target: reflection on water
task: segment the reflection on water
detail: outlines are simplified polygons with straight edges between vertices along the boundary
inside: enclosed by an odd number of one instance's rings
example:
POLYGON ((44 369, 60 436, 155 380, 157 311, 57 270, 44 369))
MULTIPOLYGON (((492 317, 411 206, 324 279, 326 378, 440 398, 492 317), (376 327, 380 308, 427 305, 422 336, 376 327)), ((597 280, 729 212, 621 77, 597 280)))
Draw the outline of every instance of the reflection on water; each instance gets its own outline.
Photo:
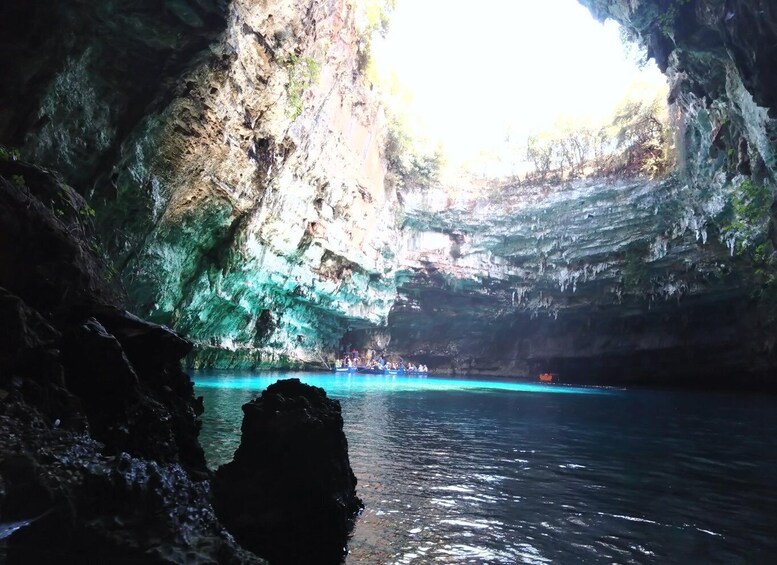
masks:
MULTIPOLYGON (((405 563, 450 563, 665 562, 736 563, 773 561, 777 556, 777 487, 777 414, 772 397, 587 389, 448 379, 365 376, 304 375, 302 380, 325 388, 330 396, 341 400, 352 465, 359 480, 358 491, 367 506, 353 533, 348 564, 405 563)), ((205 396, 206 410, 202 439, 211 466, 229 461, 238 443, 243 405, 276 379, 293 375, 263 373, 257 377, 196 375, 197 393, 205 396)))

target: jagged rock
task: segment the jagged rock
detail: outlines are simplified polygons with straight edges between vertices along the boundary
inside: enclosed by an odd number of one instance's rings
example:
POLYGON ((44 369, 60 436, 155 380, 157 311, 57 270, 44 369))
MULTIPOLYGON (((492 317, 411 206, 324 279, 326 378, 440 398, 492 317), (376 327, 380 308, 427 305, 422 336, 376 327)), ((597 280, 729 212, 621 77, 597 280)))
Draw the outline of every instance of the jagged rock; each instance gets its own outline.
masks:
MULTIPOLYGON (((772 334, 765 327, 773 313, 752 297, 758 287, 751 258, 734 254, 720 238, 720 226, 727 222, 724 206, 706 208, 679 177, 657 181, 596 179, 572 182, 558 188, 508 185, 488 198, 434 206, 434 194, 407 199, 403 251, 399 258, 398 295, 386 329, 353 332, 345 338, 363 349, 395 353, 443 373, 511 375, 533 378, 548 370, 567 382, 630 383, 640 382, 698 386, 731 386, 734 373, 737 385, 771 386, 770 369, 776 366, 772 334)), ((730 187, 717 187, 722 203, 730 187)))
POLYGON ((0 509, 0 524, 16 524, 6 539, 0 541, 0 561, 14 563, 111 562, 126 560, 142 563, 263 563, 258 558, 238 547, 216 518, 209 503, 209 475, 197 436, 199 425, 196 415, 203 405, 194 399, 192 383, 179 364, 192 345, 167 328, 146 322, 118 308, 116 294, 105 280, 103 265, 95 252, 87 207, 81 197, 50 172, 16 161, 0 161, 0 281, 9 288, 0 288, 0 509))
POLYGON ((180 336, 169 328, 148 322, 139 318, 128 312, 112 308, 103 308, 93 313, 100 321, 117 339, 122 346, 128 358, 141 376, 148 373, 152 374, 163 370, 171 365, 176 365, 191 351, 193 344, 180 336))
POLYGON ((95 242, 92 238, 93 232, 86 202, 57 175, 35 166, 16 161, 0 159, 0 285, 24 299, 27 304, 47 316, 66 317, 81 308, 117 299, 117 295, 106 282, 102 274, 104 267, 95 250, 95 242))
POLYGON ((51 564, 67 562, 110 563, 125 562, 155 564, 165 563, 260 564, 265 562, 237 546, 219 523, 211 507, 209 481, 194 481, 182 466, 134 458, 125 453, 108 456, 102 453, 102 446, 88 436, 54 427, 33 408, 17 397, 0 400, 0 474, 3 492, 0 496, 0 523, 20 522, 24 525, 7 540, 0 541, 0 559, 9 564, 51 564))
POLYGON ((323 389, 303 384, 296 378, 273 383, 259 398, 243 406, 242 440, 233 461, 219 468, 214 481, 215 506, 219 517, 240 543, 276 564, 317 564, 338 563, 342 560, 349 530, 361 504, 355 493, 356 479, 350 467, 339 401, 328 399, 323 389))
POLYGON ((23 300, 0 287, 0 324, 2 339, 0 343, 0 387, 5 393, 18 388, 52 422, 58 419, 63 428, 78 431, 87 430, 87 421, 83 413, 81 401, 65 387, 64 371, 61 365, 59 351, 61 335, 37 312, 29 307, 23 300))

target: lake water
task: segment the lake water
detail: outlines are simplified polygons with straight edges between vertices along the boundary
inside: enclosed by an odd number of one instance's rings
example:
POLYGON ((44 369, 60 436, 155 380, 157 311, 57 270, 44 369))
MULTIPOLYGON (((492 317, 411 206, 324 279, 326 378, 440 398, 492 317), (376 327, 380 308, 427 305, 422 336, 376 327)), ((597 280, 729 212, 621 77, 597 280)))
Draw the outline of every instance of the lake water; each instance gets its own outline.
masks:
POLYGON ((342 405, 351 463, 359 482, 357 490, 366 507, 355 528, 350 546, 348 565, 398 563, 777 563, 777 398, 768 396, 611 389, 522 384, 509 381, 346 375, 263 373, 251 376, 222 373, 195 373, 196 394, 204 396, 206 409, 201 439, 211 468, 230 460, 240 438, 241 407, 275 380, 292 376, 323 388, 342 405))

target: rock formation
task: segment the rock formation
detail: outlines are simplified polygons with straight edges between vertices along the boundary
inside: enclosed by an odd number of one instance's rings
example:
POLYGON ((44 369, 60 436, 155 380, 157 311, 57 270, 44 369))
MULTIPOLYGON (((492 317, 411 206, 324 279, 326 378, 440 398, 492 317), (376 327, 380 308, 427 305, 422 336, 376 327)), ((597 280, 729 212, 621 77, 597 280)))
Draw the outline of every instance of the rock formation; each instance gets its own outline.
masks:
POLYGON ((387 330, 355 332, 348 339, 369 349, 394 351, 443 372, 533 376, 549 370, 568 382, 648 382, 681 385, 723 384, 743 369, 742 359, 751 359, 750 378, 759 381, 767 378, 771 362, 772 338, 752 296, 754 273, 750 260, 732 253, 709 224, 700 225, 686 196, 688 188, 672 177, 662 182, 598 180, 578 181, 548 195, 541 194, 544 187, 509 186, 491 198, 438 208, 429 199, 407 200, 405 237, 398 280, 399 298, 392 311, 387 330))
POLYGON ((89 206, 62 180, 42 169, 11 160, 0 161, 0 323, 3 328, 0 361, 0 520, 18 529, 0 549, 0 558, 10 563, 112 562, 122 558, 140 562, 207 562, 260 563, 259 559, 238 547, 216 518, 211 506, 204 454, 197 440, 199 406, 194 397, 192 383, 179 364, 192 345, 165 327, 148 323, 114 306, 119 299, 103 277, 103 267, 94 249, 89 206))
MULTIPOLYGON (((394 295, 391 196, 385 191, 380 153, 381 112, 356 68, 362 56, 356 10, 350 2, 169 1, 160 3, 84 2, 75 7, 36 1, 0 8, 0 43, 3 47, 0 123, 0 322, 6 330, 0 354, 0 424, 3 428, 0 518, 9 537, 0 551, 9 562, 113 561, 119 557, 141 562, 261 562, 234 542, 211 510, 209 475, 197 438, 200 404, 179 364, 193 344, 161 324, 174 324, 198 344, 194 363, 302 363, 336 342, 345 325, 378 323, 386 317, 394 295), (153 320, 148 322, 125 311, 124 306, 153 320)), ((347 462, 331 470, 344 472, 342 498, 324 503, 352 519, 358 501, 353 492, 355 480, 347 462)), ((346 518, 319 526, 319 533, 332 532, 338 560, 345 544, 346 518)), ((335 408, 327 404, 323 415, 328 426, 335 408)), ((336 447, 345 446, 341 428, 336 447)))
POLYGON ((242 440, 233 461, 220 467, 214 480, 214 491, 218 516, 242 545, 269 559, 273 564, 338 564, 344 557, 348 534, 361 504, 355 493, 356 479, 351 469, 339 401, 328 399, 323 389, 303 384, 297 379, 281 380, 267 388, 260 397, 243 406, 242 440))
POLYGON ((89 198, 104 245, 127 292, 134 313, 175 327, 196 343, 195 365, 262 365, 318 361, 320 352, 331 350, 345 327, 383 323, 394 298, 392 195, 384 188, 381 150, 383 121, 378 102, 358 69, 364 57, 357 7, 349 1, 277 2, 168 1, 160 11, 149 3, 87 2, 77 12, 61 5, 49 14, 47 2, 33 2, 9 15, 36 22, 31 33, 10 25, 4 38, 18 57, 3 60, 12 79, 2 86, 1 142, 20 148, 24 158, 55 169, 89 198), (45 49, 34 43, 49 32, 45 49))
POLYGON ((386 328, 352 334, 348 340, 374 350, 389 349, 444 371, 532 376, 545 371, 556 372, 563 379, 582 382, 687 384, 693 386, 772 386, 777 293, 774 222, 776 109, 774 94, 777 28, 774 6, 764 1, 583 0, 598 18, 614 17, 643 44, 670 78, 680 168, 666 181, 619 182, 606 179, 559 188, 514 186, 502 191, 497 203, 476 202, 445 208, 430 205, 431 195, 407 208, 397 281, 398 298, 386 328))
MULTIPOLYGON (((580 181, 561 188, 504 186, 493 201, 437 206, 432 193, 400 199, 385 180, 383 119, 377 99, 363 76, 366 31, 356 5, 348 0, 167 0, 58 2, 30 0, 0 6, 0 327, 0 519, 4 525, 0 560, 35 563, 97 560, 261 562, 227 534, 210 505, 209 474, 197 439, 199 404, 179 363, 185 355, 194 366, 302 366, 333 350, 347 329, 346 341, 415 358, 438 370, 532 375, 547 370, 573 381, 773 386, 777 286, 774 223, 777 11, 767 0, 583 0, 597 16, 616 18, 644 43, 671 79, 680 170, 664 180, 616 179, 580 181)), ((339 411, 317 392, 286 384, 247 408, 244 447, 219 476, 237 475, 248 490, 243 464, 256 463, 272 485, 281 467, 264 466, 266 453, 277 453, 281 430, 264 409, 301 417, 287 429, 297 462, 315 452, 331 471, 332 486, 320 506, 338 519, 317 526, 334 561, 357 503, 347 459, 324 457, 344 447, 339 411), (306 433, 326 430, 329 438, 313 444, 306 433)), ((221 513, 244 544, 258 523, 292 535, 290 507, 278 499, 272 515, 234 516, 235 496, 220 481, 221 513)), ((282 549, 255 546, 276 560, 303 559, 290 536, 276 535, 282 549)), ((319 494, 318 489, 286 467, 292 486, 260 496, 319 494)))

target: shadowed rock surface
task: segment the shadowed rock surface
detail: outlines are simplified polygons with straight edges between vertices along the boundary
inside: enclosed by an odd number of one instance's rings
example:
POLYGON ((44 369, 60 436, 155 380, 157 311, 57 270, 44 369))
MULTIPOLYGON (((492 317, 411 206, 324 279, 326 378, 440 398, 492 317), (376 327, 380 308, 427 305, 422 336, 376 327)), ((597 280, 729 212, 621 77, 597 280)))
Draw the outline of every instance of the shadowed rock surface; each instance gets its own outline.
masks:
POLYGON ((114 562, 161 563, 260 563, 259 559, 238 547, 216 518, 210 504, 209 474, 198 439, 200 404, 194 399, 192 383, 179 364, 192 345, 165 327, 148 323, 115 306, 121 296, 105 281, 85 201, 54 174, 10 159, 0 162, 0 400, 0 524, 21 523, 20 529, 0 542, 0 561, 11 563, 114 562))
POLYGON ((735 254, 720 240, 720 226, 728 221, 722 207, 703 220, 698 217, 706 212, 678 178, 661 181, 582 180, 534 197, 543 187, 510 187, 488 199, 441 206, 426 198, 408 199, 397 298, 386 329, 350 333, 348 341, 376 352, 393 352, 442 372, 533 377, 547 371, 568 382, 627 384, 648 383, 687 386, 770 386, 774 358, 774 311, 757 298, 757 267, 747 254, 735 254))
MULTIPOLYGON (((0 521, 27 524, 2 543, 10 562, 95 561, 260 563, 259 559, 238 547, 212 514, 207 468, 197 438, 201 405, 179 363, 193 345, 163 324, 176 324, 200 345, 194 361, 225 365, 283 361, 297 364, 314 357, 322 342, 332 343, 349 319, 368 325, 386 317, 393 293, 392 258, 383 229, 388 198, 381 179, 379 107, 356 70, 359 48, 353 6, 348 2, 275 2, 188 0, 157 2, 85 1, 75 6, 34 0, 0 7, 0 43, 6 55, 0 63, 0 294, 0 326, 5 330, 0 348, 0 409, 4 436, 0 521), (152 324, 124 311, 124 307, 153 318, 152 324), (360 301, 365 292, 377 300, 368 309, 360 301), (365 217, 375 219, 366 229, 359 224, 365 217)), ((349 467, 344 480, 354 481, 349 467)))
POLYGON ((233 461, 220 467, 213 482, 216 508, 219 517, 240 543, 276 564, 336 564, 342 561, 349 532, 362 504, 355 492, 356 479, 351 469, 339 402, 328 398, 323 389, 303 384, 297 378, 277 382, 266 389, 260 397, 243 406, 242 440, 233 461))

